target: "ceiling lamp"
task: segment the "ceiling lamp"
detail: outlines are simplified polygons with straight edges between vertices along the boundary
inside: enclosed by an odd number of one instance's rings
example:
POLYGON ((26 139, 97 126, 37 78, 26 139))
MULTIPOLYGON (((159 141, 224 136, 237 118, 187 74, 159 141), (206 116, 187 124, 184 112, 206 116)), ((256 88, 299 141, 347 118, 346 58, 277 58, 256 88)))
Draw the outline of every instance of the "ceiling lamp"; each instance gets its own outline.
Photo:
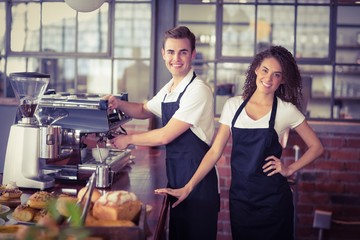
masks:
POLYGON ((65 0, 66 3, 73 9, 80 12, 90 12, 95 10, 99 8, 105 1, 106 0, 65 0))

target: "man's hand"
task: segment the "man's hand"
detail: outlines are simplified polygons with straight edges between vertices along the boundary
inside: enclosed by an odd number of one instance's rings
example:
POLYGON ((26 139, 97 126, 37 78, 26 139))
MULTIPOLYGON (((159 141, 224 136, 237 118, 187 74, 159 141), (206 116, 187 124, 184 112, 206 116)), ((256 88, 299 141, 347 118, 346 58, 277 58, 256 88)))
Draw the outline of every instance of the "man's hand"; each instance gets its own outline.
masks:
POLYGON ((107 95, 103 98, 106 100, 108 100, 108 110, 111 111, 115 109, 118 109, 120 106, 122 100, 121 100, 115 96, 111 95, 107 95))
POLYGON ((129 142, 129 135, 124 135, 122 134, 110 140, 110 143, 115 147, 121 150, 124 149, 126 149, 130 143, 129 142))

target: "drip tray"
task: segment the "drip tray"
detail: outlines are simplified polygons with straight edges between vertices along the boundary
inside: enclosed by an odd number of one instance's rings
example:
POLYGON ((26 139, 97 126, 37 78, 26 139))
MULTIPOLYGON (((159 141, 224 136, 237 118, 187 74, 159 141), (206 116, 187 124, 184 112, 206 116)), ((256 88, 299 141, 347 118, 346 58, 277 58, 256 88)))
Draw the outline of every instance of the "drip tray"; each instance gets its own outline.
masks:
MULTIPOLYGON (((96 171, 96 166, 101 163, 93 158, 90 158, 85 162, 76 166, 70 166, 66 165, 54 167, 54 166, 43 169, 44 174, 54 177, 55 179, 76 180, 85 180, 89 178, 92 173, 96 171)), ((131 150, 127 149, 125 150, 121 150, 111 149, 109 155, 105 160, 105 163, 110 166, 111 171, 115 173, 119 172, 125 167, 133 162, 131 154, 131 150)))

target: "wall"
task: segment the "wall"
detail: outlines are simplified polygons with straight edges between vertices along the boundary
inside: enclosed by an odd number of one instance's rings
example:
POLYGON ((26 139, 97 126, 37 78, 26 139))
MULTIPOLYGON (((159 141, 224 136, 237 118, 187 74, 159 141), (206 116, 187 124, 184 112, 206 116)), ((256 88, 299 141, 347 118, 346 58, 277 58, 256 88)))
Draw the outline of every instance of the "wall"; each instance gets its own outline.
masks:
POLYGON ((8 137, 10 130, 10 126, 14 123, 16 111, 17 109, 17 105, 15 106, 8 105, 2 106, 0 104, 0 117, 1 121, 0 128, 0 173, 2 173, 5 159, 5 155, 6 151, 8 137))

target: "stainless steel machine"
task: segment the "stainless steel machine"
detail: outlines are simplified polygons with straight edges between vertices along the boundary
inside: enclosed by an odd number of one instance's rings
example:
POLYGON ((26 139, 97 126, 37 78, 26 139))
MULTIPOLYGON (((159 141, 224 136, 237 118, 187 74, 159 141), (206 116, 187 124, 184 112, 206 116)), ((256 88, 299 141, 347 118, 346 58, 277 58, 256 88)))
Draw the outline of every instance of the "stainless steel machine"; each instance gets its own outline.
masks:
POLYGON ((40 140, 40 130, 38 125, 34 116, 35 111, 37 110, 38 104, 49 82, 49 75, 37 73, 12 73, 10 76, 10 82, 14 90, 16 97, 20 100, 19 109, 21 113, 21 117, 15 124, 11 126, 8 141, 4 165, 3 184, 14 182, 20 187, 45 189, 54 186, 54 178, 45 175, 40 169, 39 158, 40 140))
MULTIPOLYGON (((98 95, 82 94, 72 94, 64 93, 58 94, 51 90, 45 91, 49 79, 48 75, 36 73, 15 73, 10 75, 12 85, 20 100, 20 103, 24 103, 24 99, 33 99, 26 105, 31 107, 31 111, 24 112, 23 104, 19 107, 23 115, 11 128, 5 160, 3 182, 15 181, 19 187, 45 189, 53 186, 55 179, 78 180, 87 180, 101 165, 101 169, 106 169, 105 177, 110 185, 113 174, 119 171, 130 162, 131 149, 119 150, 111 148, 106 141, 120 134, 126 134, 123 124, 132 119, 118 110, 108 111, 107 101, 98 95), (92 153, 93 148, 108 148, 109 152, 108 156, 100 162, 94 158, 92 153), (30 89, 39 88, 35 94, 29 94, 30 89), (19 85, 25 93, 19 94, 19 85)), ((121 99, 127 101, 128 97, 127 93, 117 95, 121 99)))

